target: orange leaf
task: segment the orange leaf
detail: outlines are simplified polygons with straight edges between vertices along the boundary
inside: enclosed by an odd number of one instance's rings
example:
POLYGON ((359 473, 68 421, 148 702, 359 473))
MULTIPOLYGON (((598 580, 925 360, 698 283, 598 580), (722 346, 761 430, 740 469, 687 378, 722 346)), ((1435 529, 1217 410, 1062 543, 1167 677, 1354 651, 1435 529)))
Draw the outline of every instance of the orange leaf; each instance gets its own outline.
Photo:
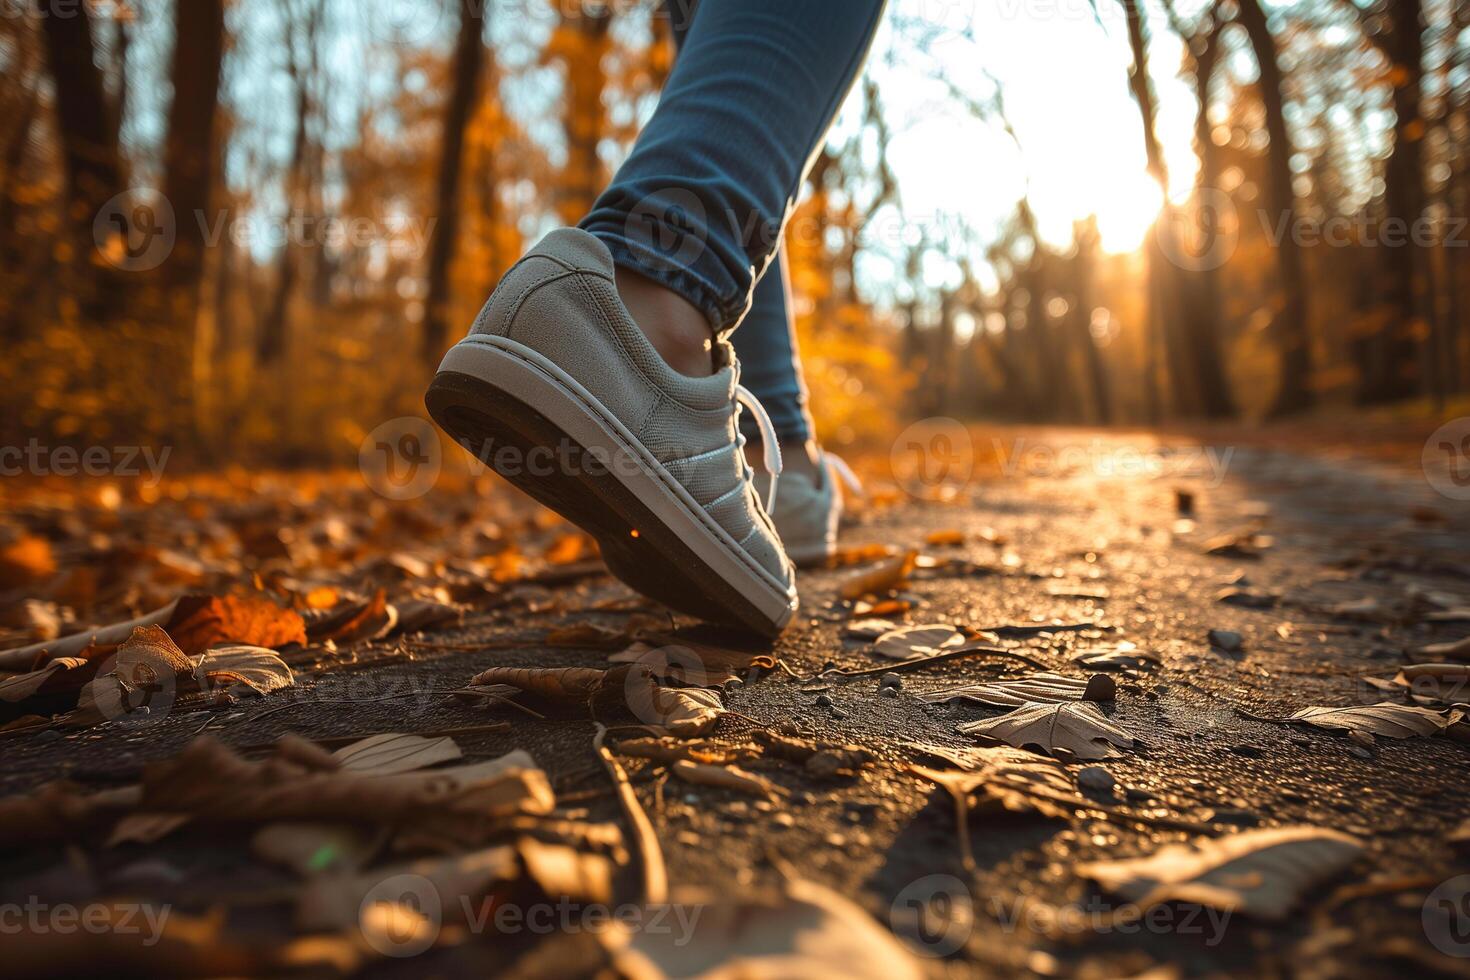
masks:
POLYGON ((231 642, 271 648, 277 648, 293 643, 306 644, 305 623, 296 611, 283 608, 261 596, 216 596, 195 594, 181 597, 164 628, 186 656, 196 656, 212 645, 224 642, 231 642))
POLYGON ((57 567, 50 543, 47 539, 40 536, 25 534, 0 549, 0 587, 7 588, 24 587, 48 580, 56 573, 57 567))
POLYGON ((866 572, 859 574, 845 582, 840 590, 843 599, 856 599, 866 595, 880 595, 903 586, 913 569, 918 556, 916 551, 911 550, 866 572))

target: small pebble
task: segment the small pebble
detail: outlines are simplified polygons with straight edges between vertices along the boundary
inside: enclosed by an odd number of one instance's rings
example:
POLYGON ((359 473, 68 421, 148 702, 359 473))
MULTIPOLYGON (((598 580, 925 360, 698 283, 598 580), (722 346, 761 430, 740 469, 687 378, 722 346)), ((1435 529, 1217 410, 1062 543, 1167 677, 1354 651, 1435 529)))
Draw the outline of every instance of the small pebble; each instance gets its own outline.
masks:
POLYGON ((774 815, 771 819, 777 826, 786 827, 788 828, 794 826, 795 821, 793 816, 789 813, 782 812, 774 815))
POLYGON ((1261 749, 1256 746, 1248 744, 1237 744, 1229 747, 1229 751, 1235 754, 1251 758, 1258 758, 1263 754, 1261 749))
POLYGON ((724 688, 728 693, 744 686, 744 682, 739 678, 729 678, 724 684, 724 688))
POLYGON ((815 699, 814 704, 819 707, 827 707, 833 704, 832 698, 828 695, 824 694, 820 694, 815 699))
POLYGON ((895 699, 899 696, 899 689, 895 687, 880 687, 878 693, 879 697, 895 699))
POLYGON ((1080 770, 1077 777, 1078 786, 1103 793, 1111 794, 1116 786, 1116 779, 1105 769, 1099 766, 1087 766, 1080 770))
POLYGON ((838 720, 842 720, 848 718, 848 713, 841 709, 834 707, 831 712, 831 718, 838 720))
POLYGON ((889 672, 882 675, 880 679, 880 688, 903 688, 903 679, 901 675, 895 672, 889 672))

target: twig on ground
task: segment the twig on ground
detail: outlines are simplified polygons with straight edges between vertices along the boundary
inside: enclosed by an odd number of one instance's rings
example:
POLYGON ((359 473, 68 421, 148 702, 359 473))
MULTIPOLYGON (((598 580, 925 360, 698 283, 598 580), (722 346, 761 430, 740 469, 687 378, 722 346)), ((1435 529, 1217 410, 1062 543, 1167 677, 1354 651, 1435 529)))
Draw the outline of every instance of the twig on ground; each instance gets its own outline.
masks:
POLYGON ((597 722, 593 745, 616 788, 623 810, 637 837, 643 864, 643 903, 650 905, 666 904, 668 890, 667 873, 658 839, 649 820, 634 791, 626 773, 612 753, 605 747, 606 727, 597 722))

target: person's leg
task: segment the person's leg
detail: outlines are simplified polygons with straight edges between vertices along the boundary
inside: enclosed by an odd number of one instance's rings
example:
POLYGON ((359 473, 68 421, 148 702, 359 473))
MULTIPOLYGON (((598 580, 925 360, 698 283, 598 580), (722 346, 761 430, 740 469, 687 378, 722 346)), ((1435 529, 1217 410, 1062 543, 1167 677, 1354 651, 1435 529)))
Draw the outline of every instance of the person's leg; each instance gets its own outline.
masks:
POLYGON ((425 398, 431 415, 452 437, 517 486, 594 535, 609 570, 639 591, 694 615, 774 635, 790 621, 798 605, 791 562, 776 534, 737 435, 738 403, 765 417, 741 385, 734 352, 724 337, 745 312, 753 285, 775 254, 781 230, 817 146, 859 68, 883 3, 876 0, 703 0, 654 117, 582 228, 554 230, 503 277, 466 338, 447 354, 425 398))
POLYGON ((675 0, 675 25, 683 34, 681 48, 656 111, 615 178, 580 225, 607 245, 619 270, 620 293, 626 281, 635 294, 628 308, 658 349, 665 342, 682 359, 696 339, 686 331, 668 330, 670 320, 689 326, 688 310, 668 301, 639 317, 648 292, 641 279, 666 288, 699 312, 718 336, 731 331, 750 307, 752 290, 777 252, 786 218, 825 134, 860 69, 884 5, 882 0, 701 0, 690 20, 688 0, 675 0), (655 331, 680 334, 672 339, 654 335, 655 331))

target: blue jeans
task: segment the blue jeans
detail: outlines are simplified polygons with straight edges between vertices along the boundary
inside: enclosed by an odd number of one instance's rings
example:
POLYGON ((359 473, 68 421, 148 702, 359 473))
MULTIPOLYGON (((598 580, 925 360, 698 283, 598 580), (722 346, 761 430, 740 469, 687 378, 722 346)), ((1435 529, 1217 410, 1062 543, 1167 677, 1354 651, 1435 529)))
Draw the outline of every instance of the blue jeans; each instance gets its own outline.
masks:
POLYGON ((680 51, 657 108, 626 161, 580 226, 606 243, 616 263, 671 289, 703 312, 717 335, 729 334, 742 364, 742 382, 763 402, 782 441, 804 441, 811 434, 779 251, 784 226, 802 183, 843 100, 858 75, 882 13, 885 0, 698 0, 669 0, 680 51))

